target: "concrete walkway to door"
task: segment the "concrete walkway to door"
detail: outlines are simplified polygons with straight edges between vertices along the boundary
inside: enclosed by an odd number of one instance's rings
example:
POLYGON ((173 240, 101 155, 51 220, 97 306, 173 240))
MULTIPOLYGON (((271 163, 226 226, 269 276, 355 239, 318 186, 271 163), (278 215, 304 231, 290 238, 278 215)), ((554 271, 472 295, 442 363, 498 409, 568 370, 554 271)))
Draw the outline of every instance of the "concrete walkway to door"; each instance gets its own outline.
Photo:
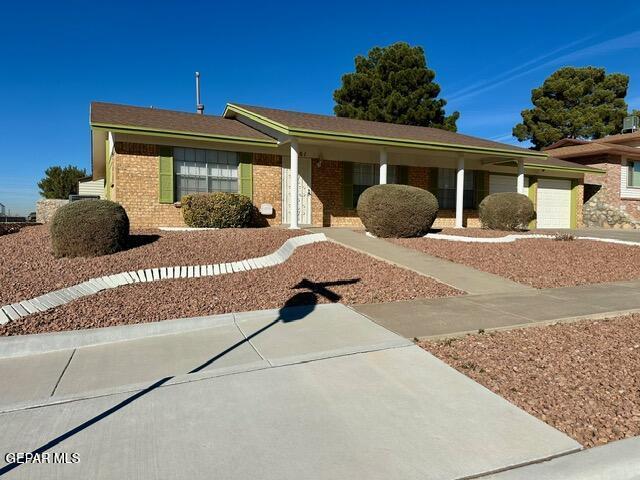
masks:
POLYGON ((393 244, 382 239, 373 238, 349 228, 333 228, 309 228, 308 230, 315 233, 323 232, 328 239, 347 247, 367 254, 379 259, 433 278, 438 281, 468 293, 475 294, 520 293, 535 290, 531 287, 525 286, 493 274, 480 271, 470 267, 427 255, 418 251, 393 244))

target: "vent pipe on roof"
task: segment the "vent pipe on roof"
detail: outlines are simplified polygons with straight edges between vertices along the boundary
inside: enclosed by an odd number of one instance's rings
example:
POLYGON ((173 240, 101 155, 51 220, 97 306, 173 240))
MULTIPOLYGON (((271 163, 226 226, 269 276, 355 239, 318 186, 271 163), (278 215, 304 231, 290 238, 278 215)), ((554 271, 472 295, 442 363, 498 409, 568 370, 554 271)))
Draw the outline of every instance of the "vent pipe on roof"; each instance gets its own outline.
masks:
POLYGON ((204 112, 204 106, 201 102, 200 87, 200 73, 196 71, 195 75, 196 81, 196 103, 197 113, 199 114, 203 114, 204 112))

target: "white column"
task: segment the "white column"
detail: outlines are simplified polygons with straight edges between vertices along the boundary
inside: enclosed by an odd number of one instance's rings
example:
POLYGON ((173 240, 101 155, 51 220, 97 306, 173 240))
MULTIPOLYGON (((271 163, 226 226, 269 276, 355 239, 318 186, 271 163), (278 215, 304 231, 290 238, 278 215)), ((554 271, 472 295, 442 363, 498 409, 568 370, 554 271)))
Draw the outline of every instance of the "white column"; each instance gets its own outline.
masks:
POLYGON ((388 159, 388 154, 385 149, 381 149, 379 156, 380 167, 379 176, 379 184, 387 184, 388 159))
POLYGON ((290 157, 290 179, 289 183, 290 189, 289 213, 290 221, 290 229, 298 229, 298 153, 298 144, 297 139, 291 138, 290 157))
POLYGON ((456 205, 455 228, 463 228, 463 212, 464 190, 464 157, 459 157, 457 164, 456 187, 456 205))
POLYGON ((524 194, 524 160, 522 159, 518 159, 518 165, 517 186, 517 193, 522 194, 524 194))

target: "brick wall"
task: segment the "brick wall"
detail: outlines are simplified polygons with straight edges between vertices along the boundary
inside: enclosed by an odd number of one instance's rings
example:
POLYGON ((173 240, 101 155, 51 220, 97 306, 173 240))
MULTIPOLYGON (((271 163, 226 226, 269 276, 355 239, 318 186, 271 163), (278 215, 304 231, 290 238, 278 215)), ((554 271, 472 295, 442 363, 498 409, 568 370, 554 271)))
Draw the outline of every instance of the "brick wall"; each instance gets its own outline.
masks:
POLYGON ((282 159, 280 156, 271 154, 260 154, 256 153, 253 157, 253 202, 259 209, 261 204, 268 203, 272 205, 274 209, 274 214, 265 218, 270 225, 280 225, 282 222, 282 159))
MULTIPOLYGON (((323 160, 318 166, 318 160, 312 160, 312 221, 314 226, 326 226, 364 228, 355 208, 344 208, 342 183, 343 175, 343 162, 323 160)), ((427 168, 409 167, 408 178, 411 185, 426 188, 427 182, 427 168)))
POLYGON ((115 152, 113 160, 114 171, 112 195, 111 199, 121 204, 128 213, 132 229, 153 228, 161 226, 184 226, 181 209, 176 207, 172 204, 161 204, 158 199, 159 191, 159 162, 157 145, 149 145, 117 142, 115 146, 115 152))

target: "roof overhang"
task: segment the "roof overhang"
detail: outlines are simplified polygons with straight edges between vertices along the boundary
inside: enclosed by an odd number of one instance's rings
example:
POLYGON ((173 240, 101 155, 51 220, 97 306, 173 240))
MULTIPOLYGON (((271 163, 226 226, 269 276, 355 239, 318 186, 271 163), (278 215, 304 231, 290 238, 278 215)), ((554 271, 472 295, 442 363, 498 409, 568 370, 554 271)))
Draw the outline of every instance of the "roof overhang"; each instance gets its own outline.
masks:
POLYGON ((363 143, 383 146, 412 148, 426 150, 433 150, 450 151, 464 153, 478 153, 511 158, 529 157, 534 156, 546 158, 548 154, 540 152, 526 151, 519 152, 515 150, 483 147, 428 141, 423 141, 399 138, 381 137, 323 130, 315 130, 296 127, 291 127, 275 121, 267 117, 230 103, 226 107, 223 114, 224 118, 233 118, 238 114, 282 134, 295 137, 342 142, 363 143))
MULTIPOLYGON (((544 161, 528 160, 524 159, 524 164, 525 170, 547 170, 561 172, 587 173, 596 174, 606 174, 606 171, 591 167, 582 166, 578 164, 573 164, 570 166, 560 165, 556 165, 548 163, 544 163, 544 161)), ((492 164, 499 165, 504 165, 514 162, 507 160, 505 161, 491 162, 492 164)))
POLYGON ((260 139, 212 134, 196 133, 184 131, 154 129, 146 127, 139 127, 128 125, 122 125, 102 123, 90 123, 91 129, 95 131, 110 131, 116 133, 131 133, 170 138, 179 138, 202 141, 220 142, 265 147, 278 147, 278 142, 274 139, 260 139))

